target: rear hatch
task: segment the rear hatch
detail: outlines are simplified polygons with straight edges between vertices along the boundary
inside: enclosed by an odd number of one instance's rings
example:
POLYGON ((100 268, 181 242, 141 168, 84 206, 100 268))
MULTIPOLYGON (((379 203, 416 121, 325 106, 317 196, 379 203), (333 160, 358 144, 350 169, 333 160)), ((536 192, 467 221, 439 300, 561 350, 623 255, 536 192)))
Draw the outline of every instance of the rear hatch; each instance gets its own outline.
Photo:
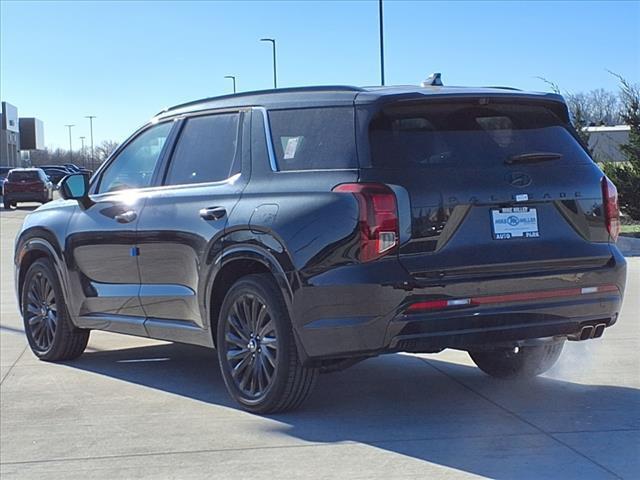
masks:
POLYGON ((30 170, 24 171, 12 171, 10 172, 4 187, 6 192, 41 192, 44 187, 44 183, 40 177, 38 171, 30 170))
POLYGON ((410 202, 410 216, 400 211, 401 230, 410 231, 399 248, 399 258, 411 274, 425 280, 449 280, 536 272, 587 269, 602 266, 610 259, 609 237, 604 218, 601 182, 603 175, 580 144, 569 126, 564 105, 558 102, 511 99, 503 97, 493 99, 487 97, 445 101, 439 100, 389 104, 372 116, 369 125, 370 168, 362 168, 361 181, 397 185, 406 189, 410 202))

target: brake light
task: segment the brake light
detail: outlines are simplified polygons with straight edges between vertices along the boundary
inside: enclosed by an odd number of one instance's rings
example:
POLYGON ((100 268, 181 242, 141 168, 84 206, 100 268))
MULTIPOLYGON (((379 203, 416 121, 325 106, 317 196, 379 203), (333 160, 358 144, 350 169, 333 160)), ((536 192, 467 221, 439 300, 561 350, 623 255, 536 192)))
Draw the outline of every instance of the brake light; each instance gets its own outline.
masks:
POLYGON ((335 186, 333 192, 351 193, 356 197, 359 207, 359 218, 360 242, 359 259, 363 262, 371 261, 381 257, 394 250, 398 246, 399 228, 396 197, 392 190, 384 184, 368 183, 348 183, 335 186))
POLYGON ((613 241, 616 242, 620 232, 620 218, 617 187, 605 176, 603 176, 601 182, 606 227, 613 241))

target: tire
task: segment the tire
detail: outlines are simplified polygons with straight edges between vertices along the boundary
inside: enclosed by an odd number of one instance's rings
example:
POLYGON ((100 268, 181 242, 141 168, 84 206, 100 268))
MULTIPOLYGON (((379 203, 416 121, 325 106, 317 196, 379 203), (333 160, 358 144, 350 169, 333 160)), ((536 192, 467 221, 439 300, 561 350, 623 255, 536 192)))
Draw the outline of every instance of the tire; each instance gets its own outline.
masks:
POLYGON ((7 200, 4 200, 3 202, 5 210, 6 209, 11 209, 11 202, 7 200))
POLYGON ((564 345, 564 341, 560 342, 536 346, 520 347, 517 353, 510 349, 469 352, 470 357, 481 370, 492 377, 501 378, 530 378, 542 374, 551 368, 557 361, 562 351, 564 345))
POLYGON ((62 361, 75 359, 83 353, 88 343, 90 331, 75 327, 71 321, 67 310, 59 280, 49 259, 38 259, 31 265, 26 274, 22 289, 22 313, 27 340, 34 354, 40 359, 46 361, 62 361))
POLYGON ((261 414, 281 412, 298 408, 310 394, 318 375, 318 369, 303 367, 299 357, 289 316, 281 294, 272 278, 265 274, 245 276, 237 281, 228 292, 221 307, 217 328, 217 348, 220 367, 226 387, 232 398, 248 411, 261 414))

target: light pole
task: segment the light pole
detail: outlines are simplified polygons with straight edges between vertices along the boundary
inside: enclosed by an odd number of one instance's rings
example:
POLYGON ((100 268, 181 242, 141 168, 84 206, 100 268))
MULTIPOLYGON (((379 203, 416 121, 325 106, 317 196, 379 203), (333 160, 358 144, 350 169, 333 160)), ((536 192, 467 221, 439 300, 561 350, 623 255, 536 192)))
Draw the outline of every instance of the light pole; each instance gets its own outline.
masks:
POLYGON ((384 86, 385 84, 384 58, 384 40, 383 17, 383 0, 379 0, 379 40, 380 58, 381 80, 381 85, 384 86))
POLYGON ((277 78, 276 57, 276 40, 271 38, 263 38, 259 41, 266 42, 271 42, 272 44, 273 58, 273 81, 274 89, 278 88, 277 87, 277 78))
POLYGON ((79 138, 81 141, 81 156, 83 164, 83 167, 87 168, 86 167, 85 146, 85 142, 84 141, 86 137, 84 136, 80 136, 79 138))
POLYGON ((68 124, 64 126, 67 127, 69 132, 69 149, 70 163, 73 163, 72 136, 71 132, 71 128, 75 126, 74 124, 68 124))
POLYGON ((92 122, 95 117, 96 119, 96 116, 90 115, 89 116, 85 116, 85 118, 88 118, 90 122, 90 135, 91 157, 91 167, 92 171, 95 167, 94 150, 93 128, 92 123, 92 122))
POLYGON ((233 92, 235 95, 236 91, 236 77, 231 75, 228 75, 223 78, 228 79, 232 79, 233 85, 233 92))

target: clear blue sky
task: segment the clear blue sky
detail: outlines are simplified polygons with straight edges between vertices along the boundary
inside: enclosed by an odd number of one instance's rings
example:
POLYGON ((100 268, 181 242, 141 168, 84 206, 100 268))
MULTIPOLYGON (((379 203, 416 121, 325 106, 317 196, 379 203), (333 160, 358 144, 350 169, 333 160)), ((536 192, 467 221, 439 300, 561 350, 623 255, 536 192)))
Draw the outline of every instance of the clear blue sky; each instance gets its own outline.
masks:
MULTIPOLYGON (((277 38, 279 86, 322 84, 379 85, 377 1, 271 2, 111 2, 1 1, 1 97, 18 107, 20 116, 37 116, 45 122, 45 142, 50 146, 68 146, 66 124, 74 123, 74 147, 82 134, 88 137, 88 114, 98 115, 94 130, 96 143, 106 139, 121 141, 163 107, 186 101, 230 92, 231 82, 222 76, 236 74, 240 91, 271 87, 271 45, 257 41, 262 37, 277 38)), ((591 1, 511 3, 505 2, 437 2, 385 1, 385 37, 387 84, 418 83, 432 71, 441 71, 445 83, 453 85, 506 85, 542 91, 548 87, 534 77, 542 75, 558 83, 564 90, 573 92, 601 88, 617 90, 616 80, 604 69, 616 71, 634 82, 640 81, 640 2, 591 1)))

